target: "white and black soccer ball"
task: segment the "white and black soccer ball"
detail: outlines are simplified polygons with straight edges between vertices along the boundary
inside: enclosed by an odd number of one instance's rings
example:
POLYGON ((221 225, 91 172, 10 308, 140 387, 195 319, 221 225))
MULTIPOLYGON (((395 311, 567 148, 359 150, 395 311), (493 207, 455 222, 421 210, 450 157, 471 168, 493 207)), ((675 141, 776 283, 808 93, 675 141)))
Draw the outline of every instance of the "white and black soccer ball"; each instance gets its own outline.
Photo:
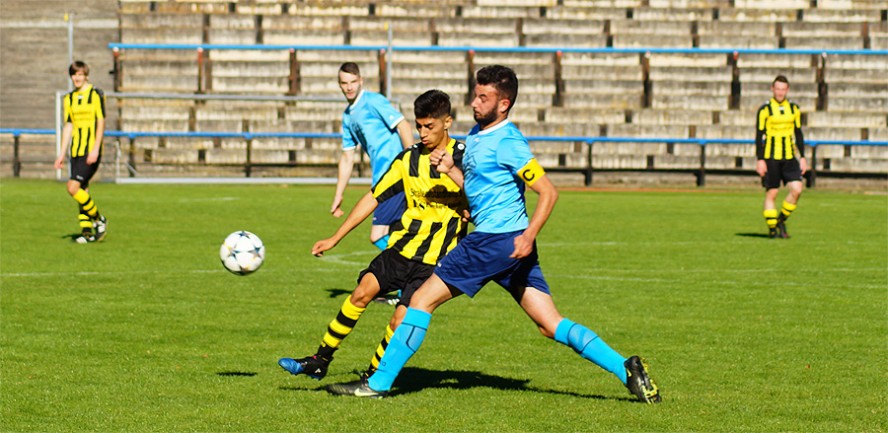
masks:
POLYGON ((261 239, 254 234, 248 231, 236 231, 226 237, 220 248, 220 259, 224 267, 229 271, 238 275, 246 275, 259 269, 264 262, 265 254, 265 247, 261 239))

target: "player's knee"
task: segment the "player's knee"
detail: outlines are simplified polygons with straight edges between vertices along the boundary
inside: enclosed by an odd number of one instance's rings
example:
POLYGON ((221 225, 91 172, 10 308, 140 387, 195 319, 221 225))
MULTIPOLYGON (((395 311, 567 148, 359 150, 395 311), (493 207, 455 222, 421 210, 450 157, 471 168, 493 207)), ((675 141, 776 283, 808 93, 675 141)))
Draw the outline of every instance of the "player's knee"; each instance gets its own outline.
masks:
POLYGON ((361 308, 366 308, 370 301, 375 297, 377 293, 372 293, 373 291, 362 288, 360 285, 352 294, 350 298, 351 303, 355 306, 361 308))
POLYGON ((75 182, 69 182, 67 185, 67 191, 69 195, 73 196, 80 190, 80 186, 79 183, 75 182))

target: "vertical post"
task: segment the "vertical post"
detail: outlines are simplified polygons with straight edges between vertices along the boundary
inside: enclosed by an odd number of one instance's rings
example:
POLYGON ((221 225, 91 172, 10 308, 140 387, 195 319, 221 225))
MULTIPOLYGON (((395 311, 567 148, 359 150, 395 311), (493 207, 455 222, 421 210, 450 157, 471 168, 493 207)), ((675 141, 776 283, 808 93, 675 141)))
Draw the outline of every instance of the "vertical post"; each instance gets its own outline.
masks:
POLYGON ((119 92, 120 90, 122 80, 121 76, 122 74, 122 70, 120 60, 120 53, 118 47, 114 47, 112 51, 113 59, 112 73, 113 75, 113 88, 115 92, 119 92))
POLYGON ((300 89, 300 82, 299 67, 298 63, 297 56, 295 49, 291 48, 289 51, 289 63, 290 73, 288 78, 289 86, 288 95, 293 96, 299 93, 300 89))
POLYGON ((380 49, 378 53, 378 58, 377 58, 379 73, 379 77, 380 93, 386 95, 387 98, 389 98, 389 91, 387 88, 387 84, 386 77, 388 73, 387 68, 387 61, 385 60, 386 54, 386 49, 380 49))
POLYGON ((386 93, 385 94, 387 99, 391 100, 391 84, 392 64, 393 50, 392 46, 393 36, 393 30, 390 22, 386 22, 385 26, 387 30, 387 41, 386 64, 386 76, 385 74, 386 93))
POLYGON ((197 83, 197 94, 203 94, 204 66, 204 51, 202 47, 197 47, 197 66, 198 70, 197 83))
POLYGON ((700 165, 699 170, 697 176, 697 186, 701 187, 705 186, 705 177, 706 149, 706 142, 702 140, 699 142, 700 146, 700 165))
POLYGON ((593 179, 593 157, 592 159, 593 151, 594 141, 588 141, 587 143, 586 168, 584 174, 584 180, 585 186, 591 186, 593 179))
MULTIPOLYGON (((61 155, 63 145, 61 141, 62 137, 62 119, 64 115, 62 105, 62 99, 65 93, 62 91, 57 91, 55 95, 55 124, 56 156, 61 155)), ((62 180, 62 169, 56 169, 56 180, 62 180)), ((64 146, 69 145, 66 142, 64 146)))
POLYGON ((18 131, 15 131, 13 134, 14 147, 13 168, 13 174, 15 178, 19 178, 21 169, 20 150, 20 135, 18 131))
POLYGON ((816 175, 817 153, 817 146, 812 144, 811 149, 811 163, 808 168, 807 179, 807 187, 812 188, 816 185, 816 175))
MULTIPOLYGON (((64 18, 67 23, 68 39, 68 65, 72 64, 74 60, 73 58, 74 44, 74 36, 73 17, 74 13, 70 13, 66 12, 64 18)), ((73 83, 69 79, 68 84, 68 89, 69 91, 73 90, 73 83)))
POLYGON ((559 49, 554 56, 554 69, 555 93, 553 97, 552 105, 556 107, 561 107, 565 104, 563 99, 565 87, 563 76, 562 62, 563 54, 559 49))
POLYGON ((252 134, 247 133, 249 134, 245 134, 246 144, 246 155, 245 174, 247 178, 251 177, 252 165, 252 134))
POLYGON ((135 135, 129 135, 128 163, 130 167, 129 174, 130 172, 130 177, 135 177, 135 171, 136 167, 135 158, 136 149, 135 140, 135 135))

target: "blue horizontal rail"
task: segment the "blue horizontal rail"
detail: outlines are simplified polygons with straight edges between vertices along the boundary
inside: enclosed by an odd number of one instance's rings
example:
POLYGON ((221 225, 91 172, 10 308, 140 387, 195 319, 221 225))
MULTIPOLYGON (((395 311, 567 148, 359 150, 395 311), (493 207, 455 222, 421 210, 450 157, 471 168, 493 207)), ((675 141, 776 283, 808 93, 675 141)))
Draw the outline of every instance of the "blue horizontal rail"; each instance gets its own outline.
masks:
MULTIPOLYGON (((134 139, 143 137, 220 138, 240 138, 244 139, 265 138, 329 138, 336 139, 342 137, 341 133, 272 132, 214 132, 210 131, 192 132, 155 132, 106 130, 104 136, 134 139)), ((704 146, 708 144, 754 144, 754 139, 716 138, 680 138, 588 136, 527 136, 527 141, 538 142, 575 142, 598 143, 606 142, 625 143, 660 143, 693 144, 704 146)), ((888 146, 888 141, 880 141, 860 140, 856 141, 836 140, 806 140, 804 144, 814 147, 821 145, 878 146, 888 146)), ((22 135, 55 135, 55 130, 48 129, 0 128, 0 134, 9 134, 16 138, 22 135)), ((453 134, 452 138, 465 139, 467 135, 453 134)))
MULTIPOLYGON (((650 47, 584 47, 496 47, 474 46, 421 46, 395 45, 390 48, 394 51, 487 52, 531 53, 614 53, 705 54, 761 54, 774 55, 779 54, 802 55, 867 55, 888 56, 888 50, 882 49, 760 49, 752 48, 672 48, 650 47)), ((112 42, 108 44, 109 49, 116 50, 126 49, 147 50, 258 50, 273 51, 290 50, 299 51, 303 50, 322 51, 379 51, 388 49, 387 45, 316 45, 232 44, 149 44, 112 42)))

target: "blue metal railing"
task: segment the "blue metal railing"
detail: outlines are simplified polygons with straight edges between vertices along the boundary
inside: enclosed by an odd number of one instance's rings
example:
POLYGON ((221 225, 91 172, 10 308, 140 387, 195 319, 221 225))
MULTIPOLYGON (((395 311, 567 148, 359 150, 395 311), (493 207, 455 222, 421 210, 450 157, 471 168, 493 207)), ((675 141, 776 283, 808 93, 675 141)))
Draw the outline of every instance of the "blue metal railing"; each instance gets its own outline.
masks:
MULTIPOLYGON (((498 47, 472 46, 419 46, 395 45, 390 48, 395 51, 487 52, 533 53, 631 53, 642 54, 646 53, 671 54, 777 54, 804 55, 877 55, 888 56, 888 50, 880 49, 760 49, 752 48, 672 48, 650 47, 498 47)), ((108 43, 109 48, 113 50, 130 49, 153 50, 161 49, 174 50, 254 50, 277 51, 285 50, 342 51, 379 51, 388 49, 388 45, 306 45, 294 44, 290 45, 268 44, 159 44, 117 43, 108 43)))
MULTIPOLYGON (((574 168, 546 167, 554 171, 565 171, 580 172, 584 175, 586 184, 590 185, 592 181, 592 174, 596 171, 592 164, 592 148, 597 143, 656 143, 700 145, 700 163, 698 167, 691 167, 675 170, 686 172, 693 172, 697 177, 697 184, 701 186, 705 185, 706 163, 705 147, 712 144, 755 144, 753 139, 716 138, 665 138, 586 136, 526 136, 529 142, 564 142, 585 143, 587 147, 587 166, 574 168)), ((341 139, 341 133, 263 132, 147 132, 107 130, 104 136, 128 139, 132 150, 135 139, 146 137, 156 137, 169 138, 173 137, 194 138, 240 138, 247 142, 247 158, 244 164, 245 174, 249 178, 253 166, 270 165, 262 163, 252 163, 250 156, 252 140, 258 138, 276 138, 341 139)), ((865 146, 888 147, 888 141, 807 140, 806 144, 811 148, 810 174, 808 180, 809 186, 813 186, 816 178, 817 147, 823 145, 865 146)), ((54 135, 56 131, 49 129, 0 128, 0 134, 12 135, 14 142, 13 172, 15 177, 19 176, 21 165, 19 154, 20 143, 18 138, 23 135, 54 135)), ((886 173, 860 173, 864 175, 882 176, 886 173)), ((466 135, 452 135, 456 139, 465 139, 466 135)), ((747 172, 751 170, 732 170, 738 172, 747 172)))

